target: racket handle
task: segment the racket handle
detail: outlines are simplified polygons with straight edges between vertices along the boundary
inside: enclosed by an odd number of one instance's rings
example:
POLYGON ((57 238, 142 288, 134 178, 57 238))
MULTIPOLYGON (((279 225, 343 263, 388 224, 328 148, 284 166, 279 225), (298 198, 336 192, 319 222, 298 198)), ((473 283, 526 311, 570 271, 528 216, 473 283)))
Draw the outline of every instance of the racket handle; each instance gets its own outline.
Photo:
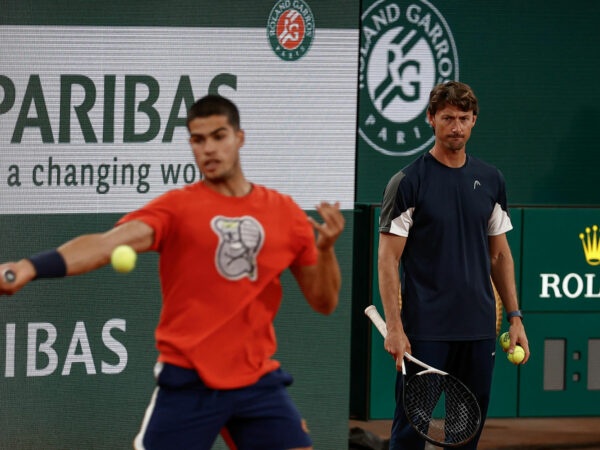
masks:
POLYGON ((367 315, 379 331, 384 338, 387 336, 387 329, 386 324, 374 305, 369 305, 364 311, 365 315, 367 315))
MULTIPOLYGON (((369 305, 364 311, 365 315, 367 315, 379 331, 384 338, 387 336, 387 328, 386 324, 384 320, 379 313, 374 305, 369 305)), ((404 353, 405 357, 418 363, 421 362, 415 359, 409 353, 404 353)), ((404 359, 402 361, 402 373, 406 376, 406 369, 404 359)))
POLYGON ((3 274, 3 278, 5 282, 10 283, 14 282, 16 280, 16 276, 13 270, 9 269, 7 269, 3 274))

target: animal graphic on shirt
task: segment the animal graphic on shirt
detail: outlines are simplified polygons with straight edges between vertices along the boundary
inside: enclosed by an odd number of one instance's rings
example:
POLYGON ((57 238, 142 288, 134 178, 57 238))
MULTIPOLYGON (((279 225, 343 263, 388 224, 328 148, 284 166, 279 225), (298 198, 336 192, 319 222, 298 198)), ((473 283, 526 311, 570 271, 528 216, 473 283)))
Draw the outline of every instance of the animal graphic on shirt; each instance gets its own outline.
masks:
POLYGON ((220 274, 229 280, 238 280, 246 276, 253 281, 257 279, 257 256, 263 244, 265 235, 264 230, 259 222, 251 216, 245 216, 238 218, 230 218, 216 215, 211 222, 212 228, 219 237, 219 243, 215 257, 215 263, 220 274))

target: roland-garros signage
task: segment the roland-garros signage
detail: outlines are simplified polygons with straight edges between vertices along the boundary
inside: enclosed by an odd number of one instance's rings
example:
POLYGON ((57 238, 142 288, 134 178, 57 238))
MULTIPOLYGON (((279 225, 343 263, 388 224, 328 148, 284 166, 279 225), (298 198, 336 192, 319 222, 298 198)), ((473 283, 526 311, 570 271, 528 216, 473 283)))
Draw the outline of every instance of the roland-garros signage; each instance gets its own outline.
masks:
POLYGON ((294 61, 304 56, 310 48, 315 35, 315 19, 308 3, 302 0, 279 0, 273 7, 269 16, 267 30, 269 41, 275 53, 283 60, 290 61, 294 61))
POLYGON ((458 80, 459 72, 458 54, 451 30, 445 19, 432 3, 426 0, 414 1, 380 0, 373 3, 362 15, 359 84, 359 134, 373 150, 392 156, 407 156, 423 151, 433 142, 433 136, 429 129, 426 112, 430 91, 436 84, 450 80, 458 80))

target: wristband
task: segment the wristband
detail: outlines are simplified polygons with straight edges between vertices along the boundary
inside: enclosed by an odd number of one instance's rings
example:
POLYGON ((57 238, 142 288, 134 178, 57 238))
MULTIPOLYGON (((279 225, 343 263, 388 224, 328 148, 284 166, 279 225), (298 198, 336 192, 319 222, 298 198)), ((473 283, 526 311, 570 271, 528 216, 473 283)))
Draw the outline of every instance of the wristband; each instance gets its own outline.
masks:
POLYGON ((514 310, 516 311, 508 312, 506 315, 507 321, 510 322, 510 319, 514 317, 519 317, 522 321, 523 319, 523 315, 521 311, 519 310, 514 310))
POLYGON ((27 259, 31 262, 35 269, 36 275, 34 279, 41 278, 57 278, 66 276, 67 271, 65 262, 63 257, 57 250, 53 249, 35 254, 28 258, 27 259))

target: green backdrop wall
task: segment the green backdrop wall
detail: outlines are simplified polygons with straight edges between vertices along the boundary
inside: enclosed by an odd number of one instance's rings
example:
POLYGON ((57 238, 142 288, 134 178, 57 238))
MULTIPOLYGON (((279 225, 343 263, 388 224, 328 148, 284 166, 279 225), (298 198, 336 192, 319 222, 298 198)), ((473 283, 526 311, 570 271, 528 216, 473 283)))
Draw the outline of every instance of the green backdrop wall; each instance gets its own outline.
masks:
MULTIPOLYGON (((474 88, 480 102, 480 114, 466 151, 496 165, 506 176, 509 203, 513 205, 600 205, 600 199, 596 189, 597 169, 600 165, 600 154, 593 130, 600 117, 600 86, 596 80, 599 63, 600 28, 596 26, 600 18, 600 4, 592 0, 570 2, 535 0, 524 2, 515 0, 475 3, 465 0, 447 1, 363 1, 361 48, 366 49, 364 23, 370 23, 372 31, 377 29, 366 10, 373 16, 378 11, 395 4, 400 11, 400 18, 380 28, 379 34, 369 33, 371 51, 366 55, 371 57, 385 33, 402 26, 414 30, 431 45, 432 39, 427 34, 439 35, 438 44, 451 36, 455 42, 457 65, 451 73, 474 88), (412 10, 412 22, 407 19, 412 4, 419 8, 412 10), (434 34, 436 23, 439 28, 434 34)), ((357 203, 379 203, 386 183, 390 176, 417 156, 389 156, 375 149, 359 135, 357 163, 357 203)), ((367 111, 373 111, 377 122, 367 134, 372 137, 384 124, 388 126, 390 147, 394 130, 403 130, 410 136, 413 124, 399 114, 386 121, 373 106, 373 95, 368 95, 368 87, 361 87, 359 98, 359 128, 366 128, 367 111)), ((420 96, 427 96, 432 83, 423 70, 418 74, 406 70, 403 77, 406 92, 410 93, 411 83, 421 83, 420 96)), ((362 82, 368 86, 369 64, 385 65, 385 58, 375 61, 368 58, 361 59, 361 72, 368 78, 362 82)), ((408 54, 407 58, 423 62, 433 50, 408 54)), ((415 147, 414 143, 396 146, 397 150, 407 151, 415 147)), ((424 123, 419 123, 421 135, 432 136, 424 123)), ((379 75, 371 66, 372 77, 379 75)), ((412 102, 406 101, 402 106, 410 106, 412 102)))

